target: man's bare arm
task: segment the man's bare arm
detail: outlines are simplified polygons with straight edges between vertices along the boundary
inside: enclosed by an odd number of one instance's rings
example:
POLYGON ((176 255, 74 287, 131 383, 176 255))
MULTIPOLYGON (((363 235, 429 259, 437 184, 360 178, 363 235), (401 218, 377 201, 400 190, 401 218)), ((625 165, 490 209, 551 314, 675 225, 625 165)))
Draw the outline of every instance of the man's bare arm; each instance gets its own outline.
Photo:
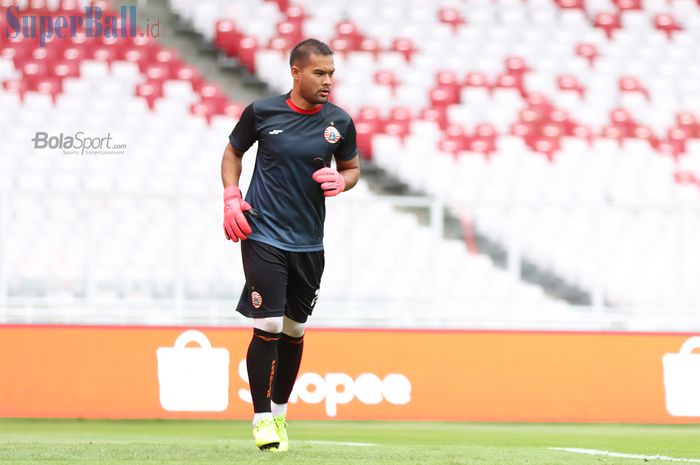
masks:
POLYGON ((342 175, 345 180, 345 187, 344 191, 348 191, 356 185, 359 179, 360 175, 360 164, 359 157, 357 154, 353 159, 345 161, 341 160, 336 160, 336 165, 338 172, 342 175))
POLYGON ((224 188, 231 186, 238 186, 242 169, 242 161, 243 153, 237 150, 229 143, 226 147, 223 155, 221 167, 221 175, 224 188))

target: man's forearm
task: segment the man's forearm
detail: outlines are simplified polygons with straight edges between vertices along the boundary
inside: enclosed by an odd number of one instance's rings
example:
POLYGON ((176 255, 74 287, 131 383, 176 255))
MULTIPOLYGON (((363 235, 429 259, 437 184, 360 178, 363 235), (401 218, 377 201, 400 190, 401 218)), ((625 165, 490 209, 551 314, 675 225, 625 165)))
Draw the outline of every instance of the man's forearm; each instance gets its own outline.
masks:
POLYGON ((350 168, 338 171, 345 180, 345 187, 344 191, 348 191, 356 185, 359 179, 360 175, 360 168, 350 168))
POLYGON ((241 157, 235 151, 230 144, 228 144, 223 155, 221 169, 221 175, 224 188, 231 186, 237 186, 239 181, 242 169, 242 162, 241 157))

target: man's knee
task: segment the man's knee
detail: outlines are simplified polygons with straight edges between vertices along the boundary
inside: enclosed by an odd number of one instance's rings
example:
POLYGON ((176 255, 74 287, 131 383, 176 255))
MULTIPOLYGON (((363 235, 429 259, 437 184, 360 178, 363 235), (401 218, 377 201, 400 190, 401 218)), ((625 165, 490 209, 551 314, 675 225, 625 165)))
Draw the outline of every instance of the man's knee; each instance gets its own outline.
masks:
POLYGON ((276 334, 282 332, 283 328, 283 317, 278 317, 259 318, 253 319, 253 324, 254 328, 260 329, 269 333, 276 334))
POLYGON ((304 331, 305 323, 297 322, 285 316, 283 319, 283 325, 282 332, 287 335, 293 337, 298 338, 304 336, 304 331))

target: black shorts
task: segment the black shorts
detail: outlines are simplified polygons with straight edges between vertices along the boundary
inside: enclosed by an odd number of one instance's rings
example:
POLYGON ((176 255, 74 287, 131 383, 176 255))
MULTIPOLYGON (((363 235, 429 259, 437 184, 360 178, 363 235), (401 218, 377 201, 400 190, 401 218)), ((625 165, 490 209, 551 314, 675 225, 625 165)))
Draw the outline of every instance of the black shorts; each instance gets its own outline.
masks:
POLYGON ((241 242, 242 259, 246 282, 236 310, 245 316, 251 318, 260 318, 286 316, 297 322, 304 323, 312 313, 318 297, 321 278, 325 263, 324 252, 289 252, 264 243, 248 239, 241 242))

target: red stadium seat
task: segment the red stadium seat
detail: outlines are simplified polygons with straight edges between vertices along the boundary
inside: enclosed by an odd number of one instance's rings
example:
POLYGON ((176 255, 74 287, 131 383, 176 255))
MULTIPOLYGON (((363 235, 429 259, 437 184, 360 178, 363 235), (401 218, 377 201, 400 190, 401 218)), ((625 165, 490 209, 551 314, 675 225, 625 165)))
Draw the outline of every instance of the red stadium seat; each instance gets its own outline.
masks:
POLYGON ((637 125, 634 119, 628 111, 624 109, 618 108, 610 111, 610 118, 611 126, 620 130, 620 132, 623 138, 632 137, 634 134, 635 129, 637 125))
POLYGON ((438 141, 438 150, 442 152, 450 154, 455 157, 456 157, 460 154, 458 153, 464 149, 463 145, 459 141, 446 137, 444 137, 438 141))
POLYGON ((392 122, 387 122, 384 126, 383 132, 388 135, 396 136, 400 138, 403 143, 405 137, 410 134, 410 129, 406 128, 404 124, 392 122))
POLYGON ((280 22, 276 25, 277 37, 283 38, 288 42, 292 44, 297 44, 303 40, 303 32, 301 23, 293 21, 289 21, 285 20, 280 22))
POLYGON ((574 129, 576 125, 571 119, 571 118, 567 111, 560 109, 553 109, 549 114, 549 120, 548 124, 555 126, 561 131, 561 135, 574 135, 574 129))
POLYGON ((584 10, 585 5, 584 4, 584 0, 555 0, 555 3, 562 9, 571 9, 584 10))
POLYGON ((585 97, 585 89, 576 76, 568 74, 564 75, 557 76, 557 85, 560 90, 565 91, 569 91, 576 92, 581 98, 585 97))
POLYGON ((436 88, 445 90, 449 95, 448 99, 455 103, 459 101, 461 85, 455 72, 451 71, 438 71, 435 76, 436 88))
POLYGON ((673 127, 667 130, 667 142, 672 145, 673 152, 676 156, 680 155, 686 152, 687 146, 688 135, 684 129, 673 127))
POLYGON ((672 38, 673 34, 679 31, 683 30, 683 28, 675 19, 672 15, 668 14, 659 14, 654 17, 654 26, 659 30, 663 32, 667 35, 669 39, 672 38))
POLYGON ((137 64, 141 72, 145 72, 146 67, 151 63, 151 61, 146 51, 142 49, 136 48, 128 48, 124 50, 124 55, 123 59, 128 62, 131 62, 137 64))
POLYGON ((700 123, 696 115, 690 112, 678 112, 675 117, 677 127, 685 131, 689 138, 700 138, 700 123))
POLYGON ((159 82, 153 82, 155 83, 147 82, 149 83, 138 84, 136 88, 136 95, 145 99, 150 109, 154 108, 155 102, 158 99, 162 97, 162 88, 159 82))
POLYGON ((621 11, 636 10, 642 10, 642 0, 613 0, 615 4, 621 11))
POLYGON ((524 86, 523 81, 521 76, 512 74, 505 73, 497 76, 494 88, 509 89, 515 89, 524 97, 526 96, 526 92, 524 86))
POLYGON ((572 124, 572 135, 576 138, 584 140, 590 144, 592 144, 594 137, 594 131, 588 126, 580 124, 572 124))
POLYGON ((429 121, 437 123, 440 128, 443 129, 448 125, 448 118, 445 106, 438 108, 432 107, 422 109, 420 112, 420 119, 424 121, 429 121))
POLYGON ((455 153, 466 150, 468 149, 469 139, 462 125, 453 123, 447 126, 444 131, 443 141, 449 141, 450 153, 455 153))
POLYGON ((237 121, 239 120, 244 110, 244 106, 238 103, 228 102, 223 109, 223 115, 228 116, 237 121))
POLYGON ((621 92, 634 93, 639 93, 643 95, 648 101, 649 97, 650 99, 648 90, 642 85, 638 78, 628 76, 624 76, 619 79, 618 83, 618 87, 621 92))
POLYGON ((333 38, 329 43, 330 48, 337 54, 344 56, 348 56, 346 55, 353 50, 351 42, 343 38, 333 38))
POLYGON ((27 83, 29 90, 37 90, 37 86, 38 82, 48 77, 49 75, 49 70, 45 61, 30 60, 30 61, 25 62, 21 69, 24 81, 27 83))
POLYGON ((357 146, 362 155, 366 159, 372 159, 373 154, 372 147, 373 138, 378 132, 377 128, 372 123, 364 121, 358 121, 355 125, 357 136, 357 146))
POLYGON ((53 102, 55 103, 57 95, 61 92, 62 88, 60 79, 56 77, 45 77, 37 82, 36 86, 36 90, 41 93, 47 94, 51 96, 53 102))
POLYGON ((286 20, 294 23, 298 25, 301 31, 304 22, 308 17, 307 13, 301 5, 290 5, 286 10, 286 20))
POLYGON ((575 54, 585 59, 590 63, 588 64, 592 66, 598 57, 599 53, 596 46, 592 44, 588 43, 581 43, 576 46, 575 54))
POLYGON ((67 77, 79 77, 79 63, 75 61, 62 60, 55 63, 53 69, 53 74, 60 79, 67 77))
POLYGON ((402 38, 396 38, 392 43, 392 50, 403 54, 406 61, 411 61, 413 55, 417 50, 410 39, 402 38))
POLYGON ((289 40, 289 38, 276 36, 270 38, 267 48, 270 50, 275 50, 281 53, 282 55, 287 56, 290 51, 296 44, 289 40))
POLYGON ((491 155, 496 149, 496 142, 498 135, 496 128, 491 123, 480 123, 476 125, 474 133, 469 140, 468 143, 469 150, 480 153, 486 156, 491 155))
POLYGON ((381 114, 378 108, 373 106, 364 106, 359 109, 358 115, 358 119, 362 121, 369 122, 374 122, 382 125, 382 119, 381 114))
POLYGON ((523 139, 525 143, 529 145, 533 143, 534 139, 537 135, 537 125, 531 122, 516 121, 510 125, 509 134, 523 139))
POLYGON ((200 89, 201 101, 212 105, 215 113, 219 114, 223 113, 228 102, 228 97, 221 90, 218 86, 211 84, 204 84, 200 89))
POLYGON ((21 100, 24 98, 24 94, 29 90, 28 85, 26 81, 22 79, 13 79, 11 80, 4 80, 2 83, 3 89, 8 92, 19 95, 21 100))
POLYGON ((535 137, 530 147, 536 152, 546 156, 548 160, 552 161, 554 159, 556 152, 560 150, 561 145, 558 139, 549 138, 544 136, 535 137))
POLYGON ((524 58, 517 56, 510 56, 505 59, 504 64, 506 74, 522 77, 523 75, 532 70, 528 67, 524 58))
POLYGON ((142 51, 145 57, 149 59, 154 59, 156 54, 159 50, 159 45, 155 40, 150 37, 146 36, 138 36, 134 37, 130 48, 134 48, 142 51))
POLYGON ((238 56, 239 52, 240 43, 244 36, 236 27, 234 20, 218 20, 215 29, 214 44, 217 49, 222 50, 227 56, 238 56))
POLYGON ((336 30, 337 38, 347 41, 349 51, 350 50, 358 50, 363 39, 364 38, 357 28, 357 27, 352 21, 346 20, 342 21, 336 25, 336 30))
POLYGON ((239 48, 239 52, 238 56, 240 63, 246 67, 250 73, 254 74, 256 70, 255 57, 257 53, 258 49, 258 44, 256 39, 251 37, 245 37, 240 41, 239 48))
POLYGON ((181 65, 176 71, 174 75, 177 79, 191 81, 194 92, 199 92, 204 83, 204 81, 197 69, 191 66, 185 65, 181 65))
POLYGON ((621 28, 621 22, 619 14, 615 13, 600 13, 595 16, 593 23, 595 27, 599 28, 605 32, 606 35, 610 40, 613 36, 615 31, 621 28))
POLYGON ((469 72, 466 77, 464 83, 464 87, 470 87, 483 88, 490 91, 491 87, 488 77, 485 73, 479 72, 469 72))
POLYGON ((363 38, 358 48, 359 51, 371 52, 376 59, 381 52, 381 48, 378 41, 372 38, 363 38))
POLYGON ((207 123, 211 123, 211 117, 218 113, 218 108, 214 102, 199 102, 193 103, 190 107, 190 111, 193 115, 200 116, 206 119, 207 123))
POLYGON ((395 107, 390 110, 388 121, 395 123, 402 124, 406 125, 408 127, 411 123, 413 118, 412 113, 410 108, 406 107, 395 107))
POLYGON ((694 172, 690 171, 680 170, 676 170, 674 174, 674 181, 678 184, 695 185, 700 186, 700 179, 694 172))
POLYGON ((459 101, 459 95, 455 95, 450 89, 440 87, 436 87, 431 90, 429 96, 432 107, 437 108, 441 108, 446 109, 447 106, 458 103, 459 101))
POLYGON ((117 50, 114 48, 103 46, 101 46, 94 49, 91 54, 93 60, 105 62, 110 64, 117 59, 117 50))
POLYGON ((144 73, 149 83, 159 82, 161 86, 164 81, 165 81, 171 78, 170 73, 170 68, 166 65, 159 63, 150 63, 145 67, 144 73))
POLYGON ((660 140, 649 126, 639 125, 634 128, 633 136, 634 138, 647 141, 651 147, 655 149, 658 148, 660 140))
POLYGON ((392 95, 396 95, 396 89, 400 83, 393 71, 377 71, 374 75, 374 82, 380 85, 388 86, 392 90, 392 95))
POLYGON ((548 116, 554 108, 548 98, 544 95, 540 93, 536 92, 530 92, 527 94, 526 101, 529 108, 535 110, 538 114, 544 116, 548 116))
POLYGON ((460 27, 467 23, 465 19, 459 10, 455 8, 446 7, 438 10, 438 18, 440 22, 449 26, 456 32, 460 27))

